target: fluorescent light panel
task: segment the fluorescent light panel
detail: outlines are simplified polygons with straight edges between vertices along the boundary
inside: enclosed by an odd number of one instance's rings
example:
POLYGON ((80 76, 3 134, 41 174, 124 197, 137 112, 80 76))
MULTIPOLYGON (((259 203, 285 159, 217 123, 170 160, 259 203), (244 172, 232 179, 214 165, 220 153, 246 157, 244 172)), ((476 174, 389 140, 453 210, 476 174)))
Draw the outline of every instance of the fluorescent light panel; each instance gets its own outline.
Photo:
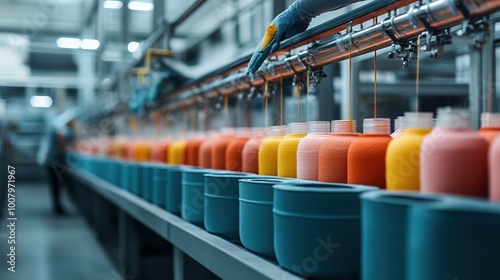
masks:
POLYGON ((30 104, 32 107, 39 108, 48 108, 52 106, 53 102, 52 98, 49 96, 32 96, 30 100, 30 104))
POLYGON ((58 47, 62 48, 71 49, 80 49, 80 48, 84 50, 95 50, 99 48, 101 43, 97 40, 93 39, 85 39, 81 40, 77 38, 72 38, 62 37, 58 39, 57 39, 56 43, 58 47))
POLYGON ((79 49, 81 45, 81 43, 80 39, 76 38, 72 38, 62 37, 58 39, 57 39, 56 43, 59 48, 75 49, 79 49))
POLYGON ((132 53, 136 51, 138 48, 140 44, 139 42, 130 42, 127 47, 127 50, 132 53))
POLYGON ((132 1, 128 3, 128 9, 138 11, 152 11, 154 7, 153 3, 143 2, 136 1, 132 1))
POLYGON ((97 40, 93 39, 83 39, 81 42, 81 48, 85 50, 95 50, 99 48, 100 44, 101 43, 97 40))
POLYGON ((121 1, 111 0, 106 0, 108 1, 104 1, 103 6, 106 9, 121 9, 123 7, 123 3, 121 1))

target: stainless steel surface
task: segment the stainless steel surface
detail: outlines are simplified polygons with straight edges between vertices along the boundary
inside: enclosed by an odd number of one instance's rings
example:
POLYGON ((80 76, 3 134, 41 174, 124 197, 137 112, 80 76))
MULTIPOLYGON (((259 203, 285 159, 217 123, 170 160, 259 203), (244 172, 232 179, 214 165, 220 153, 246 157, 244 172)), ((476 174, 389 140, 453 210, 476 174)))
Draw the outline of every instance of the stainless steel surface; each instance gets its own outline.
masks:
POLYGON ((297 279, 301 278, 283 270, 276 265, 240 247, 221 238, 211 234, 200 228, 187 222, 172 214, 106 182, 87 172, 76 169, 73 174, 76 179, 82 182, 87 186, 120 209, 158 234, 171 243, 177 248, 223 279, 297 279))

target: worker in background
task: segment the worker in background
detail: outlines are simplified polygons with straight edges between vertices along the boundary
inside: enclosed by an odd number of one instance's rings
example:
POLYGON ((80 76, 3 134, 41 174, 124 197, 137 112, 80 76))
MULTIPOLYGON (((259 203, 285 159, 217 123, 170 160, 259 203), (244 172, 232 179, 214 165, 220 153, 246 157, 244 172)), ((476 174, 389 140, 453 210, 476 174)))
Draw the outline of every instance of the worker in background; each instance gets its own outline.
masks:
POLYGON ((306 30, 313 18, 325 12, 332 11, 363 0, 297 0, 284 11, 278 15, 266 29, 266 33, 254 52, 250 60, 247 70, 249 74, 253 74, 258 70, 260 66, 267 57, 279 48, 279 45, 282 40, 292 37, 306 30))
POLYGON ((67 172, 65 162, 67 150, 73 145, 74 139, 74 128, 76 121, 72 119, 63 123, 55 121, 52 123, 41 146, 38 157, 38 162, 45 167, 48 173, 54 213, 58 215, 64 214, 64 209, 61 204, 60 193, 62 183, 67 183, 65 173, 67 172))

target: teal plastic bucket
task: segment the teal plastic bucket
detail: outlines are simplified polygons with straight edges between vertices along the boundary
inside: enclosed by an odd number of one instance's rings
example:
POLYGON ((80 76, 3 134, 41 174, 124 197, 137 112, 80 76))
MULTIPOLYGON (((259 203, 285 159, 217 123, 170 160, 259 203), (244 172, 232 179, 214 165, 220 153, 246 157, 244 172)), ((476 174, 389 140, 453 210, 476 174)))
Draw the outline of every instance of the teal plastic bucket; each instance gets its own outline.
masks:
POLYGON ((430 195, 411 192, 398 192, 374 191, 362 195, 362 226, 363 230, 362 239, 362 279, 371 280, 395 280, 406 279, 407 265, 408 261, 407 256, 408 247, 407 245, 408 229, 407 225, 409 221, 408 212, 414 207, 442 202, 447 197, 436 195, 430 195))
POLYGON ((409 212, 408 243, 408 268, 406 279, 410 280, 431 279, 500 279, 500 205, 478 200, 464 199, 413 207, 409 212))
POLYGON ((179 166, 173 166, 167 170, 167 180, 165 198, 165 209, 170 212, 174 214, 179 216, 181 215, 182 195, 182 178, 183 168, 179 166))
POLYGON ((219 173, 205 175, 205 182, 204 191, 205 201, 204 222, 206 230, 211 233, 218 235, 232 242, 240 242, 239 233, 239 179, 258 176, 254 174, 237 172, 219 173))
POLYGON ((214 173, 218 171, 208 169, 192 168, 183 168, 182 179, 182 196, 181 217, 185 220, 204 228, 204 211, 205 205, 204 190, 205 180, 204 175, 214 173))
POLYGON ((275 259, 274 243, 273 210, 273 185, 280 184, 294 180, 279 177, 271 178, 270 177, 255 179, 241 179, 239 185, 239 231, 241 243, 248 249, 264 257, 271 259, 275 259))
POLYGON ((121 170, 120 174, 119 187, 125 190, 130 191, 131 191, 132 179, 132 174, 131 169, 132 163, 126 161, 122 161, 120 164, 120 168, 121 170))
POLYGON ((152 203, 164 209, 166 205, 166 193, 168 178, 168 170, 172 167, 166 164, 154 164, 152 167, 152 178, 151 199, 152 203))
POLYGON ((361 264, 361 203, 359 197, 362 193, 377 189, 373 187, 354 185, 301 181, 303 182, 290 182, 274 186, 274 244, 277 261, 281 267, 303 276, 316 279, 359 279, 361 264))

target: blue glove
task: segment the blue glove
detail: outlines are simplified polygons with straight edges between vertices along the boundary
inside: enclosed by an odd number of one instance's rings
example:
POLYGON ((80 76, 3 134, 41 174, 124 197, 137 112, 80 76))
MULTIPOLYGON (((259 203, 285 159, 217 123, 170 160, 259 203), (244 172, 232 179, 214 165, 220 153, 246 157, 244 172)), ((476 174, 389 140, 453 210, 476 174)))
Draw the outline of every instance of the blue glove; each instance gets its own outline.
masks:
POLYGON ((279 48, 279 43, 284 39, 289 38, 306 30, 310 23, 311 19, 325 12, 332 11, 362 0, 297 0, 284 11, 278 15, 266 29, 266 33, 254 52, 248 66, 247 73, 255 73, 263 62, 268 56, 279 48))

